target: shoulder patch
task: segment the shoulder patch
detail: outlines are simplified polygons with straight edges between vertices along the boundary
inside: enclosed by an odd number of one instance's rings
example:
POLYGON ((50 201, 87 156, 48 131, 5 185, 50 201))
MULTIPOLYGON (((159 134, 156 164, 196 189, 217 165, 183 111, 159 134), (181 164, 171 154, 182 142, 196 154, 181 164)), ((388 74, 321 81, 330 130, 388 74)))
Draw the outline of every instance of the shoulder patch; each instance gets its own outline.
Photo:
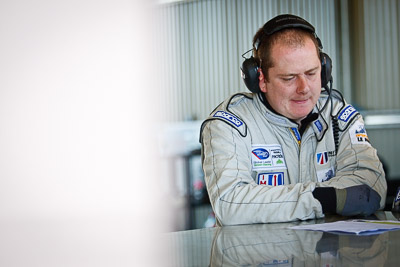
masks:
POLYGON ((341 111, 338 117, 338 119, 344 122, 347 122, 357 111, 352 105, 348 105, 341 111))
POLYGON ((371 146, 365 127, 363 123, 359 121, 357 121, 350 127, 349 132, 352 144, 361 145, 361 144, 364 145, 371 146))
POLYGON ((223 111, 218 111, 212 116, 216 118, 221 118, 227 121, 234 126, 239 127, 243 125, 243 122, 237 117, 230 113, 223 111))

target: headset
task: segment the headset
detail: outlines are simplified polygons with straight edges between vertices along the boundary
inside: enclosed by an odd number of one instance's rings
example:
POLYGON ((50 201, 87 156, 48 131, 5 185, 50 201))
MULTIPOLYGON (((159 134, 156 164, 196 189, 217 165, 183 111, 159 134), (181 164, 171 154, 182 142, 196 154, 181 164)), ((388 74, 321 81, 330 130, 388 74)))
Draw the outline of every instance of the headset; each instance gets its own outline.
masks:
MULTIPOLYGON (((332 84, 332 62, 330 57, 326 54, 322 52, 322 43, 316 34, 315 29, 312 25, 302 18, 291 14, 285 14, 275 17, 263 25, 263 34, 254 42, 253 47, 257 52, 265 36, 269 36, 279 31, 290 28, 298 28, 306 30, 312 33, 315 37, 318 43, 321 65, 321 88, 325 88, 329 95, 332 84)), ((256 59, 252 55, 249 59, 243 56, 254 49, 250 49, 241 56, 245 59, 240 67, 243 80, 246 86, 251 92, 256 93, 261 92, 259 85, 259 68, 261 67, 256 59)))

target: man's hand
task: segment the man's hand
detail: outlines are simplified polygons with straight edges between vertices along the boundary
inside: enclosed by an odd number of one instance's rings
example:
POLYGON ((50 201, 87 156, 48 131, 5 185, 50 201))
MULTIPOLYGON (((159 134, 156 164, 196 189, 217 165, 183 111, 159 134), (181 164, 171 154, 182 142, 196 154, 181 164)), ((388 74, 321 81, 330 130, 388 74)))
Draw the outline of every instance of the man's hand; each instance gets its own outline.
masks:
POLYGON ((380 202, 381 198, 377 192, 372 189, 367 185, 359 185, 341 189, 335 189, 336 193, 336 212, 341 215, 347 216, 360 215, 365 215, 367 216, 373 214, 380 206, 380 202))

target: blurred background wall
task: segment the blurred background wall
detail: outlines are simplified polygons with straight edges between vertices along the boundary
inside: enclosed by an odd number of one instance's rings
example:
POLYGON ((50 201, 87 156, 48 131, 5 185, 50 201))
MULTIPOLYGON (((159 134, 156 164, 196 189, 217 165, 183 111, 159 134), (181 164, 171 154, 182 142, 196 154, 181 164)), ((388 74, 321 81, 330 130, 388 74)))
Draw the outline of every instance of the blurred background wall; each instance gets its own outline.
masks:
MULTIPOLYGON (((198 157, 200 145, 198 141, 200 124, 217 105, 231 94, 242 91, 247 91, 241 79, 239 68, 243 60, 242 54, 252 48, 252 36, 266 21, 279 14, 290 13, 303 17, 315 26, 318 35, 322 41, 324 50, 333 60, 334 87, 342 92, 347 100, 359 109, 365 117, 367 130, 372 143, 376 148, 385 165, 389 182, 397 182, 400 178, 400 166, 398 158, 400 129, 400 77, 399 73, 400 59, 399 51, 400 43, 400 3, 396 0, 225 0, 170 1, 161 1, 157 10, 158 22, 157 34, 156 67, 162 78, 162 89, 160 94, 164 125, 160 135, 160 146, 165 162, 164 168, 170 175, 170 190, 174 190, 185 199, 191 199, 193 188, 201 188, 201 166, 197 165, 189 167, 188 160, 198 157)), ((183 201, 188 213, 181 216, 187 219, 194 206, 183 201)), ((197 220, 204 221, 209 209, 204 214, 197 216, 197 220)), ((390 184, 389 193, 392 194, 398 184, 390 184)), ((193 223, 185 222, 189 226, 194 228, 193 223)))
MULTIPOLYGON (((159 234, 168 230, 168 210, 165 199, 161 199, 160 185, 157 172, 153 170, 158 155, 152 147, 155 142, 151 135, 150 126, 157 114, 143 99, 148 99, 148 91, 141 89, 147 86, 154 57, 138 52, 151 48, 156 42, 152 39, 155 2, 150 0, 78 0, 62 1, 40 0, 16 0, 12 1, 0 1, 0 237, 0 266, 161 266, 165 263, 159 234)), ((157 105, 157 98, 152 98, 152 104, 157 105)))

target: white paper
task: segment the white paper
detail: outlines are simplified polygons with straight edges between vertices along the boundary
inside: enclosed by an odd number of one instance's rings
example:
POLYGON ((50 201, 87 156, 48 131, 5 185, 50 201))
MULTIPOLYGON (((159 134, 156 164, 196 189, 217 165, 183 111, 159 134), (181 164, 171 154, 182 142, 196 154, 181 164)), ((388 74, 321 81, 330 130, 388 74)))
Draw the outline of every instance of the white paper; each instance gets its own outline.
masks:
POLYGON ((309 225, 304 225, 289 227, 289 229, 302 230, 308 230, 328 232, 335 232, 340 233, 355 234, 359 235, 363 234, 378 234, 387 231, 396 230, 400 229, 400 221, 389 221, 367 220, 352 220, 350 221, 339 221, 330 223, 326 223, 309 225))

